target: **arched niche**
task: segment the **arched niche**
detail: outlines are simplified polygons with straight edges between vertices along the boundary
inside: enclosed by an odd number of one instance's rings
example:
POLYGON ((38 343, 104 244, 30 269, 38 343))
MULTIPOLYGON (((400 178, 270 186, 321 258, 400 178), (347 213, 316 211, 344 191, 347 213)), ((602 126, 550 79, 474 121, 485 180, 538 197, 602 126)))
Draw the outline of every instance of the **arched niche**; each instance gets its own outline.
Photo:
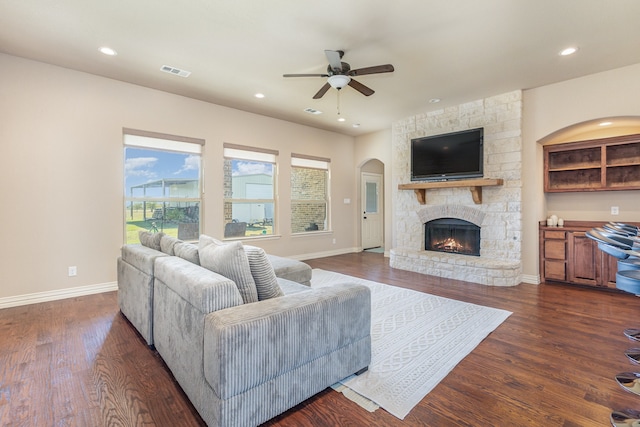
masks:
POLYGON ((640 134, 640 116, 618 116, 614 117, 607 117, 594 119, 574 124, 558 130, 538 140, 538 143, 544 146, 558 144, 595 139, 619 136, 625 135, 640 134))

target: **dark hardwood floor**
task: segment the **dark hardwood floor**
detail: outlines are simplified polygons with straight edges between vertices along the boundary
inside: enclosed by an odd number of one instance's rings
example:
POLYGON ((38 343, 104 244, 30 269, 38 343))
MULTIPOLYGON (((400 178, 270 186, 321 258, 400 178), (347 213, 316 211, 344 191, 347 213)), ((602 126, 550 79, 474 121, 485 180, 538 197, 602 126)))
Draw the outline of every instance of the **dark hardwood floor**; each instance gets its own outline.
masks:
MULTIPOLYGON (((329 388, 264 425, 272 427, 297 426, 580 426, 607 426, 611 408, 640 408, 640 398, 621 389, 613 379, 617 373, 637 370, 622 353, 635 345, 621 333, 625 327, 640 327, 640 299, 632 295, 554 284, 532 285, 524 284, 509 288, 492 287, 431 277, 390 268, 381 254, 359 253, 307 261, 312 266, 460 300, 508 310, 514 313, 492 333, 401 421, 380 409, 371 414, 329 388)), ((101 294, 0 310, 0 426, 200 426, 204 425, 157 354, 147 346, 118 310, 116 292, 101 294)))

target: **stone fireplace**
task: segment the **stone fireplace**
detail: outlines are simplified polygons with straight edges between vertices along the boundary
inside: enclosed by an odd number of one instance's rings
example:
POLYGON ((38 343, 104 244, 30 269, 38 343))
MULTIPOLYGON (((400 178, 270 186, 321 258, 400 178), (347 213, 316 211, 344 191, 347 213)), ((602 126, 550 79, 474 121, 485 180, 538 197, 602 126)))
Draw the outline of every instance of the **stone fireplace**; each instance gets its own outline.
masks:
POLYGON ((480 256, 480 227, 470 222, 464 220, 452 218, 438 218, 425 223, 425 250, 438 252, 453 253, 464 255, 480 256))
MULTIPOLYGON (((394 193, 394 246, 390 252, 390 265, 395 268, 413 271, 429 275, 497 286, 512 286, 521 283, 521 163, 521 90, 411 117, 393 124, 392 166, 394 193), (410 182, 410 139, 484 126, 484 178, 503 179, 503 185, 483 188, 481 203, 476 203, 468 187, 427 189, 422 204, 413 191, 397 189, 398 185, 410 182), (445 250, 441 252, 427 245, 431 237, 425 225, 445 218, 457 224, 465 224, 480 238, 472 257, 464 253, 452 242, 440 244, 445 250)), ((457 240, 461 231, 451 237, 457 240)), ((449 225, 443 225, 439 233, 449 225)))

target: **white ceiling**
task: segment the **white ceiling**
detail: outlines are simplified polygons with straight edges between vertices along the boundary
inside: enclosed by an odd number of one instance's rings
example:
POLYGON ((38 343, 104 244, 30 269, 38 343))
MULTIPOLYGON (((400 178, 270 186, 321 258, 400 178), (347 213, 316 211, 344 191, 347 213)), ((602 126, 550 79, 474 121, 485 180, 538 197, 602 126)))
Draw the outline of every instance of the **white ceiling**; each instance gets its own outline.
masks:
POLYGON ((390 127, 392 121, 420 113, 515 90, 532 88, 640 62, 640 0, 327 0, 319 1, 291 0, 187 0, 0 0, 0 51, 11 54, 277 118, 351 135, 358 135, 390 127), (311 98, 326 81, 322 78, 282 78, 284 73, 324 73, 328 64, 323 50, 345 50, 344 59, 353 69, 388 63, 395 65, 394 73, 362 76, 356 79, 377 92, 368 98, 348 87, 341 91, 340 104, 345 123, 337 122, 337 90, 331 89, 320 101, 311 98), (159 71, 164 64, 192 72, 189 78, 182 78, 159 71), (560 57, 557 52, 573 44, 580 50, 570 57, 560 57), (116 57, 107 57, 97 50, 106 45, 118 51, 116 57), (309 107, 324 112, 313 116, 302 111, 309 107), (256 91, 267 95, 263 100, 254 98, 256 91), (429 104, 431 98, 441 98, 440 104, 429 104))

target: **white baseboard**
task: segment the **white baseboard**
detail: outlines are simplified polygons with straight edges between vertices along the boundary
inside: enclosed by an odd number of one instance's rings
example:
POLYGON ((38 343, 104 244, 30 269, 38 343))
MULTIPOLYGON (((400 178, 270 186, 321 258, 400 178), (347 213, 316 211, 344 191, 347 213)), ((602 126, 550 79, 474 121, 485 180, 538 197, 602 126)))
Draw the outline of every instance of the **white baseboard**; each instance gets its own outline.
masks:
POLYGON ((326 257, 359 252, 358 247, 354 247, 350 248, 345 248, 337 250, 327 251, 312 253, 308 253, 304 254, 287 256, 287 257, 298 260, 302 261, 317 258, 322 258, 326 257))
POLYGON ((99 293, 114 291, 118 290, 117 282, 112 282, 100 284, 83 286, 43 292, 0 298, 0 309, 31 304, 39 303, 75 297, 99 293))
POLYGON ((536 285, 540 284, 540 276, 538 275, 524 275, 523 273, 522 277, 522 281, 523 283, 532 284, 536 284, 536 285))

